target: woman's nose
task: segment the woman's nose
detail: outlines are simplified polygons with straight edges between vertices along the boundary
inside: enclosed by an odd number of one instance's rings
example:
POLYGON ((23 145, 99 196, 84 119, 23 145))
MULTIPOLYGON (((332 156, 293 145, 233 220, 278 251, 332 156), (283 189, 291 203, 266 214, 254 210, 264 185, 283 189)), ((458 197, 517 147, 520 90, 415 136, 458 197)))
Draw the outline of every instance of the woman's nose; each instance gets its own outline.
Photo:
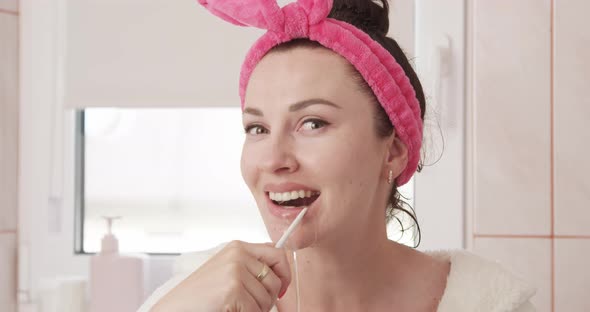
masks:
POLYGON ((260 165, 261 169, 267 172, 277 174, 291 173, 296 171, 299 165, 295 156, 294 149, 294 143, 290 138, 277 136, 272 138, 270 141, 270 145, 267 150, 262 152, 260 165))

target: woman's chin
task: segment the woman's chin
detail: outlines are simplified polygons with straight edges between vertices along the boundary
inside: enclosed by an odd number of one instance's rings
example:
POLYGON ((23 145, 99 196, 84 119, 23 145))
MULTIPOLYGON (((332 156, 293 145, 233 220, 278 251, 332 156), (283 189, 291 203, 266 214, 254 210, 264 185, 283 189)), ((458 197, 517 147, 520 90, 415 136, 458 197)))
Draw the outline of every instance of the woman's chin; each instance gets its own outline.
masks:
POLYGON ((295 237, 291 237, 287 242, 284 247, 286 249, 293 251, 295 251, 303 249, 310 247, 312 247, 316 242, 315 238, 306 237, 304 238, 295 237))
MULTIPOLYGON (((315 229, 311 230, 305 227, 298 227, 287 240, 283 247, 283 248, 295 251, 298 250, 313 246, 317 241, 317 233, 315 229)), ((273 242, 275 244, 280 240, 283 234, 285 229, 281 227, 267 227, 267 231, 273 242)))

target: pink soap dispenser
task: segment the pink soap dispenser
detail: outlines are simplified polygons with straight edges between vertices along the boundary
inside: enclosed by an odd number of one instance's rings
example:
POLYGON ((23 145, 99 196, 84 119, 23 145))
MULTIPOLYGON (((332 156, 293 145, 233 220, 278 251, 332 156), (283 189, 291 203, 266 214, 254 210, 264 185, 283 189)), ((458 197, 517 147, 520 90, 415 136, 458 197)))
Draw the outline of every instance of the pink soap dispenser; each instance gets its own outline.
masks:
POLYGON ((145 257, 132 255, 119 255, 118 240, 112 232, 113 221, 121 217, 103 217, 107 220, 108 232, 102 239, 100 252, 91 257, 90 268, 90 312, 132 312, 137 310, 143 302, 145 293, 145 257))

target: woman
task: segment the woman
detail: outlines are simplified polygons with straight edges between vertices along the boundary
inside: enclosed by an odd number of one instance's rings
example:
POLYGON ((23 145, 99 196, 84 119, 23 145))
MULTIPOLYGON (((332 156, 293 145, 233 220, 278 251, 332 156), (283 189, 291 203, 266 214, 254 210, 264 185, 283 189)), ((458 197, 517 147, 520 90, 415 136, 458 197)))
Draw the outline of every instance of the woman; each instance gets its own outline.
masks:
POLYGON ((294 260, 288 257, 286 250, 274 248, 272 244, 252 244, 234 241, 214 252, 182 256, 180 273, 154 294, 139 311, 297 311, 298 297, 301 311, 534 311, 529 299, 533 292, 498 266, 463 252, 423 253, 387 239, 386 224, 395 211, 404 211, 397 187, 407 182, 418 168, 425 103, 421 85, 403 53, 395 41, 386 37, 389 22, 387 1, 383 1, 382 6, 367 0, 300 0, 281 9, 272 0, 198 0, 212 13, 234 24, 260 27, 269 30, 254 46, 246 58, 242 72, 240 88, 246 137, 243 148, 241 167, 243 176, 256 201, 271 238, 276 243, 286 226, 305 207, 309 207, 302 222, 289 240, 289 249, 297 250, 297 275, 293 273, 294 260), (299 280, 299 294, 292 281, 299 280))

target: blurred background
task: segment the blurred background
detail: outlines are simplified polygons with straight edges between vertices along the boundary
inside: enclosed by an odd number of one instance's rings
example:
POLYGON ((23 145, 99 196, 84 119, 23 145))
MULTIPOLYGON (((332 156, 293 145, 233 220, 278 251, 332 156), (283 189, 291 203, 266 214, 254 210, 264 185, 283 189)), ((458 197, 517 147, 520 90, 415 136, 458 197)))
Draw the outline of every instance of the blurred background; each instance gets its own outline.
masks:
MULTIPOLYGON (((91 299, 86 289, 90 281, 90 260, 99 249, 107 228, 104 217, 121 217, 112 225, 122 254, 142 254, 145 276, 143 286, 144 297, 172 275, 174 257, 180 253, 208 249, 233 239, 255 242, 269 241, 254 202, 240 175, 239 162, 243 133, 238 93, 238 74, 245 52, 262 31, 231 26, 210 15, 193 0, 0 0, 0 311, 83 311, 91 299), (64 300, 81 300, 81 305, 60 306, 64 300)), ((533 301, 539 311, 590 311, 590 268, 590 181, 590 164, 586 160, 590 151, 590 97, 590 22, 586 19, 590 4, 587 0, 391 0, 390 35, 398 41, 416 68, 427 95, 424 154, 426 166, 402 191, 416 211, 422 231, 421 250, 464 248, 505 265, 510 270, 538 288, 533 301)), ((390 224, 389 238, 411 245, 417 242, 415 232, 401 232, 397 223, 390 224)))

